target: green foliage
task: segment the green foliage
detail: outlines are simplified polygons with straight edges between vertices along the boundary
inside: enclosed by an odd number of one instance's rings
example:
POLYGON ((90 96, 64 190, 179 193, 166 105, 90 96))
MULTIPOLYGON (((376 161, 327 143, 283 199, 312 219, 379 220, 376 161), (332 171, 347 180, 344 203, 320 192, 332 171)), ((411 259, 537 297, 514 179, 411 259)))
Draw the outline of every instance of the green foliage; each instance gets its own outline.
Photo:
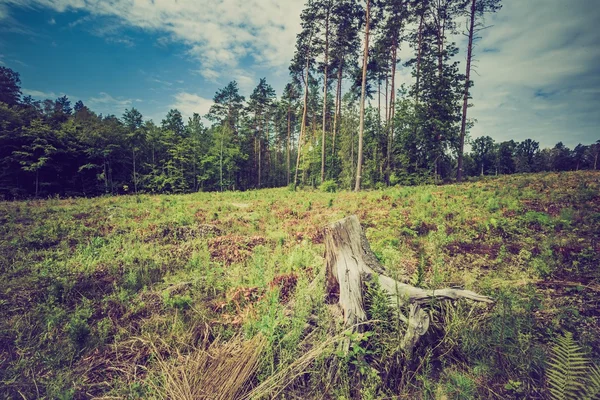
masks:
POLYGON ((459 400, 470 400, 476 398, 476 383, 470 376, 458 371, 450 371, 445 378, 444 389, 449 398, 459 400))
POLYGON ((81 348, 85 345, 87 338, 91 331, 88 321, 91 316, 93 311, 89 300, 85 300, 82 305, 78 307, 70 319, 66 326, 69 338, 76 347, 81 348))
POLYGON ((163 296, 163 301, 165 305, 170 308, 182 309, 186 309, 190 307, 192 303, 192 298, 188 295, 182 295, 172 294, 164 291, 163 296))
POLYGON ((320 191, 329 193, 333 193, 337 191, 337 185, 335 181, 333 180, 326 180, 319 186, 320 191))
POLYGON ((553 225, 553 221, 551 217, 547 214, 543 212, 532 211, 528 211, 523 218, 526 223, 533 224, 538 224, 543 227, 550 227, 553 225))
POLYGON ((566 332, 564 336, 558 336, 555 340, 555 345, 553 348, 553 352, 548 364, 547 376, 550 396, 554 400, 563 400, 579 398, 582 399, 594 399, 600 392, 600 368, 596 366, 590 366, 590 362, 582 348, 574 341, 572 333, 566 332))

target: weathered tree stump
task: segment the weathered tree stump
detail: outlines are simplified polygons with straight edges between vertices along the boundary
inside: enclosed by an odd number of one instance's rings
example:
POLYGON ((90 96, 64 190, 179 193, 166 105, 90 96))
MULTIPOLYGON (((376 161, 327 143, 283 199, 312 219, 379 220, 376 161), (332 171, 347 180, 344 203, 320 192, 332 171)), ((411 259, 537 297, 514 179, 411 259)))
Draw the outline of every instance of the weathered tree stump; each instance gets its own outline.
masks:
POLYGON ((463 298, 481 302, 494 303, 491 298, 470 291, 450 288, 435 290, 426 290, 400 282, 387 276, 384 270, 371 250, 357 217, 353 215, 334 223, 325 228, 326 264, 326 274, 327 290, 330 296, 339 296, 339 304, 343 311, 345 325, 351 327, 366 321, 367 317, 365 309, 363 291, 364 287, 363 282, 376 275, 380 286, 389 296, 390 304, 394 306, 409 306, 408 317, 402 317, 407 324, 407 331, 403 340, 403 347, 410 352, 418 340, 427 330, 429 326, 429 315, 420 307, 425 303, 438 300, 454 300, 463 298))

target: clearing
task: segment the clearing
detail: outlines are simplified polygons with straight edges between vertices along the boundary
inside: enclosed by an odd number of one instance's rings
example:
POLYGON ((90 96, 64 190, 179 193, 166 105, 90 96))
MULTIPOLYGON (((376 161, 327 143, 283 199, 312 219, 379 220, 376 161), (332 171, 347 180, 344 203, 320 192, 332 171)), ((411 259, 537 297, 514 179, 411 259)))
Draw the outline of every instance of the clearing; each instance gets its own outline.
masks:
POLYGON ((136 195, 87 199, 55 199, 0 203, 0 384, 4 398, 88 398, 106 396, 127 398, 241 398, 245 395, 285 398, 545 398, 547 359, 555 338, 569 331, 592 360, 600 360, 600 173, 591 171, 506 176, 447 186, 396 187, 379 191, 328 193, 279 189, 241 192, 180 195, 136 195), (492 306, 463 300, 451 305, 432 306, 432 326, 409 356, 398 347, 405 326, 383 302, 376 283, 367 285, 369 323, 362 333, 346 333, 325 293, 324 226, 353 214, 357 215, 378 260, 395 279, 426 289, 452 287, 476 291, 497 300, 492 306), (340 337, 351 346, 340 353, 340 337))

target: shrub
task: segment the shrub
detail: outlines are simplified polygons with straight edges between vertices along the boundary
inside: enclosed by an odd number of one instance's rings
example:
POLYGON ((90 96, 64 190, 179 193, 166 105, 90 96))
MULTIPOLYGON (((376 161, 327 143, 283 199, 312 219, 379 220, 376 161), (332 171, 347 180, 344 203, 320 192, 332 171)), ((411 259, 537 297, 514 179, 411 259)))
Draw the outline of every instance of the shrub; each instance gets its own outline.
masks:
POLYGON ((325 180, 320 186, 320 190, 323 192, 330 192, 328 193, 336 192, 337 190, 337 185, 335 181, 331 180, 325 180))

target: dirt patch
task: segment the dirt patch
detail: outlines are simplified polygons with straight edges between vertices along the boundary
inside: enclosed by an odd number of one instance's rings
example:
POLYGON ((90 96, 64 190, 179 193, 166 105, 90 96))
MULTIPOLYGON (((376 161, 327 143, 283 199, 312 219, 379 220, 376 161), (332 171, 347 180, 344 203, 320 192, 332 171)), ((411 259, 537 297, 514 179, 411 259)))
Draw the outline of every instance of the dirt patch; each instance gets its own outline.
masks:
POLYGON ((446 248, 450 256, 454 256, 462 254, 467 254, 483 256, 487 256, 493 259, 497 258, 501 247, 501 245, 497 243, 489 244, 490 243, 472 242, 459 242, 455 241, 447 245, 446 248))
POLYGON ((212 236, 217 236, 221 234, 221 230, 214 225, 208 224, 204 224, 184 226, 176 226, 169 224, 154 227, 145 238, 147 242, 158 240, 162 240, 168 242, 179 241, 183 241, 212 236))
POLYGON ((284 304, 288 302, 293 294, 294 290, 296 286, 298 277, 293 273, 287 274, 277 275, 269 285, 272 288, 279 287, 280 291, 280 301, 284 304))
POLYGON ((263 245, 266 243, 266 239, 261 236, 246 237, 234 235, 229 235, 225 236, 221 236, 209 239, 208 243, 208 247, 212 258, 216 260, 221 261, 228 265, 238 262, 242 262, 250 257, 254 248, 259 245, 263 245))
POLYGON ((514 255, 519 254, 521 250, 521 246, 516 243, 507 243, 505 247, 508 252, 514 255))
POLYGON ((86 219, 90 217, 90 214, 88 213, 75 213, 77 214, 73 214, 73 218, 79 220, 86 219))
POLYGON ((299 243, 306 239, 310 240, 314 244, 322 244, 324 241, 324 230, 321 228, 315 228, 305 232, 296 232, 294 236, 297 242, 299 243))
POLYGON ((562 207, 552 203, 544 203, 539 200, 535 199, 533 200, 523 200, 524 211, 526 212, 528 211, 543 212, 548 214, 553 217, 560 215, 562 207))
POLYGON ((429 232, 436 231, 438 230, 437 225, 432 223, 428 223, 424 221, 422 221, 413 228, 418 234, 420 236, 424 236, 428 234, 429 232))
MULTIPOLYGON (((74 305, 78 303, 82 297, 94 299, 101 299, 114 291, 115 285, 117 281, 117 277, 113 275, 105 268, 98 268, 91 274, 80 274, 76 277, 76 281, 65 297, 65 304, 74 305)), ((61 288, 58 287, 53 290, 60 292, 61 288)))
POLYGON ((557 245, 553 246, 554 255, 555 254, 559 255, 564 263, 571 262, 576 259, 578 254, 582 252, 583 248, 581 245, 570 243, 571 244, 557 245))

